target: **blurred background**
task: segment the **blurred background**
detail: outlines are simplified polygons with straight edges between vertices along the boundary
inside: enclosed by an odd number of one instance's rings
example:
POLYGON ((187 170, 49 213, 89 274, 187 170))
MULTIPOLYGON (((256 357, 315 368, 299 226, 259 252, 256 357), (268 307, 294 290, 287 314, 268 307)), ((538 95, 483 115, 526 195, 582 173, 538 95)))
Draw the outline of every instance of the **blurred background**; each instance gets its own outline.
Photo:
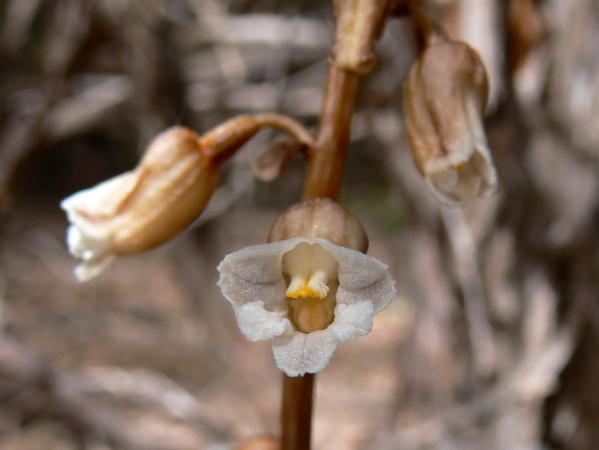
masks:
MULTIPOLYGON (((277 214, 301 197, 304 160, 298 156, 280 178, 270 183, 255 180, 250 162, 280 136, 263 131, 226 167, 222 186, 194 228, 170 244, 143 256, 122 258, 93 282, 78 285, 64 241, 66 221, 58 202, 69 194, 132 168, 150 139, 166 127, 182 123, 201 132, 239 113, 278 111, 292 116, 313 128, 318 120, 333 23, 329 2, 313 0, 1 0, 0 13, 0 450, 225 450, 246 437, 266 432, 277 434, 281 375, 273 364, 268 343, 251 344, 239 334, 231 309, 216 289, 216 265, 228 252, 263 241, 277 214)), ((487 113, 487 132, 503 188, 499 194, 460 211, 437 206, 417 173, 407 147, 401 112, 401 82, 415 55, 413 33, 408 18, 390 19, 378 49, 378 66, 363 81, 353 125, 350 155, 341 202, 361 218, 370 235, 371 254, 391 265, 398 287, 397 299, 376 319, 372 334, 339 347, 330 366, 317 377, 314 449, 398 450, 451 449, 493 450, 596 449, 599 441, 599 171, 599 3, 595 0, 428 0, 428 4, 453 35, 465 39, 481 53, 491 77, 492 97, 487 113)))

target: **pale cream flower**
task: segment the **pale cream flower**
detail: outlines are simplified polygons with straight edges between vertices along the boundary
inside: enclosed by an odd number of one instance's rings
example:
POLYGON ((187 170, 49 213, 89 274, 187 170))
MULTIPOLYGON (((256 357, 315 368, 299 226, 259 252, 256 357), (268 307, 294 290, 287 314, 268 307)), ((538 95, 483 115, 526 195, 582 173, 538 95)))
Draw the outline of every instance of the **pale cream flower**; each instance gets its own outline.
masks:
POLYGON ((223 294, 233 306, 238 324, 243 334, 251 341, 272 340, 272 349, 276 365, 290 377, 321 371, 329 362, 338 343, 347 341, 371 332, 373 316, 385 308, 395 293, 394 283, 385 264, 360 252, 334 244, 324 239, 297 237, 276 242, 248 247, 227 255, 217 268, 220 273, 219 286, 223 294))

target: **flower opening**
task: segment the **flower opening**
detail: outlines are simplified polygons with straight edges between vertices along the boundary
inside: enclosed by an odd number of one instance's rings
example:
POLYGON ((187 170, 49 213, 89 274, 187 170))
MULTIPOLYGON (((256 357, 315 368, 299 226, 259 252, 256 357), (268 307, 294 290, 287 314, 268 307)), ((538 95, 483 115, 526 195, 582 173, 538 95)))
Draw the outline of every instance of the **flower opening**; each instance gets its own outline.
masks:
POLYGON ((251 341, 272 340, 273 355, 277 366, 289 376, 297 376, 322 370, 328 363, 338 343, 370 333, 373 316, 384 308, 394 295, 395 289, 386 265, 375 259, 357 251, 340 246, 323 239, 297 237, 277 242, 252 246, 227 255, 217 268, 220 274, 219 285, 223 294, 233 307, 240 330, 251 341), (289 296, 288 291, 297 297, 289 296))

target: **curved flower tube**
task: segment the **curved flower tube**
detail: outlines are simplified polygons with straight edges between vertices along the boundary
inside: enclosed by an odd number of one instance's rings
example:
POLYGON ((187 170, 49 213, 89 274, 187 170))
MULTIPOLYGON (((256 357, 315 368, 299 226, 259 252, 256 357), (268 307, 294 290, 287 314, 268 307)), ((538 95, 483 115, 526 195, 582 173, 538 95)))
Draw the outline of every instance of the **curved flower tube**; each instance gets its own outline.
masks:
POLYGON ((142 160, 134 170, 115 177, 96 186, 76 193, 62 201, 61 206, 66 212, 71 225, 67 233, 67 241, 71 255, 83 261, 75 270, 76 277, 82 282, 99 274, 119 255, 142 252, 158 246, 172 238, 193 222, 202 211, 217 186, 219 166, 230 157, 263 127, 270 126, 291 133, 304 147, 312 144, 312 136, 302 125, 290 118, 276 114, 265 113, 254 115, 243 115, 235 117, 200 136, 193 131, 183 127, 173 127, 158 135, 150 144, 142 160))
POLYGON ((61 202, 71 224, 67 232, 67 241, 70 253, 83 262, 74 270, 79 281, 85 281, 99 274, 119 255, 141 252, 155 247, 170 239, 190 224, 201 212, 214 191, 218 182, 218 167, 205 155, 197 134, 187 128, 175 127, 160 134, 151 142, 146 153, 136 169, 69 196, 61 202))
POLYGON ((360 252, 336 245, 324 239, 298 237, 272 243, 251 246, 227 255, 218 267, 220 278, 218 284, 223 294, 233 307, 240 330, 251 341, 272 340, 272 350, 276 365, 289 376, 300 376, 306 373, 315 373, 327 366, 338 344, 367 334, 371 331, 373 316, 385 308, 395 294, 394 283, 385 264, 360 252), (321 322, 323 316, 328 318, 326 323, 321 322), (313 286, 313 291, 305 291, 313 286))

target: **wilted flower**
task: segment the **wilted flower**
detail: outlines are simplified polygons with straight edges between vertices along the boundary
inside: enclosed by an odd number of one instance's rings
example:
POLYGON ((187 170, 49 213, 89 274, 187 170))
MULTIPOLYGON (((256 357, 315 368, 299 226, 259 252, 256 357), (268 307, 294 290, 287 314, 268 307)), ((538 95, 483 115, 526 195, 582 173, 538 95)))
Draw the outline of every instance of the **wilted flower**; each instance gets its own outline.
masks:
POLYGON ((303 203, 285 212, 271 231, 271 237, 306 232, 306 236, 292 237, 276 242, 248 247, 226 256, 217 268, 220 273, 219 285, 223 294, 233 306, 238 324, 243 334, 251 341, 272 340, 273 355, 277 366, 289 376, 297 376, 320 371, 328 364, 337 344, 370 333, 373 316, 384 308, 394 295, 395 289, 386 265, 354 249, 338 245, 348 241, 363 247, 365 240, 354 238, 361 230, 356 229, 355 219, 330 200, 318 200, 303 203), (296 227, 288 233, 282 230, 290 217, 305 217, 304 227, 296 227), (344 232, 337 226, 342 216, 348 222, 344 232), (323 226, 327 216, 332 218, 332 226, 323 226), (313 237, 316 233, 330 238, 313 237), (324 211, 338 212, 325 216, 324 211))
POLYGON ((66 212, 71 224, 66 235, 70 253, 83 261, 76 269, 76 275, 81 280, 87 280, 99 274, 116 256, 148 250, 164 243, 187 226, 200 214, 213 192, 218 182, 217 167, 205 153, 196 133, 186 128, 176 127, 163 132, 151 142, 146 153, 136 169, 74 194, 62 201, 61 206, 66 212))
POLYGON ((436 36, 410 70, 404 85, 404 109, 407 132, 412 153, 418 168, 425 177, 434 194, 443 202, 450 205, 460 204, 480 195, 484 196, 494 193, 497 188, 497 177, 485 136, 482 117, 488 96, 488 83, 485 68, 477 53, 463 42, 450 41, 436 36))

